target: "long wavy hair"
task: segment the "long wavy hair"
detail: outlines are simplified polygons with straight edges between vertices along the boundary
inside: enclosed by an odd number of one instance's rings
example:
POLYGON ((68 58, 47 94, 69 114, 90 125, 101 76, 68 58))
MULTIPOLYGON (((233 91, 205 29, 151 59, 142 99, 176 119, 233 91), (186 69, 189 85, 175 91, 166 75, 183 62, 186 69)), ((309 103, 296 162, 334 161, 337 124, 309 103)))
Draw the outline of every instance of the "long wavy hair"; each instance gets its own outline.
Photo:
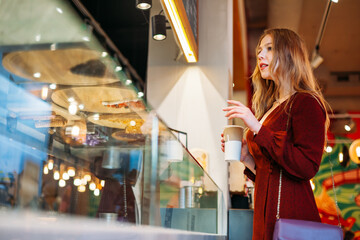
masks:
POLYGON ((326 115, 325 130, 325 134, 329 126, 330 121, 327 112, 330 108, 329 104, 325 101, 318 84, 315 78, 311 67, 307 50, 304 41, 294 31, 287 29, 267 29, 260 38, 256 50, 256 55, 257 57, 259 47, 262 40, 266 35, 270 35, 272 38, 272 44, 273 58, 269 66, 270 73, 273 77, 273 80, 268 80, 261 77, 259 66, 257 63, 252 76, 252 81, 254 88, 254 94, 252 100, 252 107, 256 117, 260 119, 273 104, 275 100, 279 98, 279 91, 285 81, 289 84, 290 88, 297 92, 309 93, 315 97, 324 110, 326 115))

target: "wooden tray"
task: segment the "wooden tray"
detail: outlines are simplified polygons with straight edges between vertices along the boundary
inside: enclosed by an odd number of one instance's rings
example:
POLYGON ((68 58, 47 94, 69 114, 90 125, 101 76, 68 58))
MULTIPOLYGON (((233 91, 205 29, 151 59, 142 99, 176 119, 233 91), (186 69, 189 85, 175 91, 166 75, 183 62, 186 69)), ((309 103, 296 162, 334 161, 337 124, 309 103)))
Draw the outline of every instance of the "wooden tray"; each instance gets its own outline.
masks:
POLYGON ((115 83, 119 81, 112 72, 107 68, 110 64, 105 62, 105 58, 101 58, 101 52, 88 49, 76 48, 71 49, 64 49, 52 51, 48 50, 21 51, 13 52, 4 55, 2 61, 4 68, 8 71, 18 76, 40 82, 51 83, 66 85, 94 85, 115 83), (34 73, 39 73, 42 75, 38 78, 34 77, 34 73))
POLYGON ((68 99, 72 97, 78 104, 84 104, 84 109, 80 111, 92 112, 97 113, 127 113, 139 111, 143 111, 145 107, 142 102, 135 107, 123 107, 117 108, 104 105, 105 102, 137 101, 137 97, 136 93, 132 90, 123 88, 110 87, 100 86, 95 87, 77 87, 59 90, 56 91, 52 94, 51 98, 53 102, 66 109, 68 109, 70 103, 68 99))
POLYGON ((124 129, 128 126, 129 126, 131 121, 135 121, 136 125, 142 125, 144 121, 138 114, 134 113, 126 113, 122 114, 100 114, 99 117, 96 117, 96 120, 94 115, 92 115, 88 117, 88 121, 89 121, 95 124, 112 128, 124 129))

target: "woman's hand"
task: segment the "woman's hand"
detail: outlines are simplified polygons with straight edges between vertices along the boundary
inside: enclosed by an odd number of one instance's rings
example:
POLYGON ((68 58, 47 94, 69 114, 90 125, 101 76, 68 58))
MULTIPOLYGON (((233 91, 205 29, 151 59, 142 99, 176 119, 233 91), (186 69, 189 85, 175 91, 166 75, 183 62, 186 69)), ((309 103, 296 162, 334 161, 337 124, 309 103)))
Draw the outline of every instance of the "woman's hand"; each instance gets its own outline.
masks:
POLYGON ((234 106, 229 106, 225 108, 222 110, 227 112, 225 116, 226 117, 228 117, 228 120, 235 118, 239 118, 243 120, 245 124, 250 130, 251 131, 257 134, 262 126, 259 121, 258 121, 254 115, 251 110, 241 103, 237 101, 231 100, 227 100, 228 103, 233 105, 234 106))

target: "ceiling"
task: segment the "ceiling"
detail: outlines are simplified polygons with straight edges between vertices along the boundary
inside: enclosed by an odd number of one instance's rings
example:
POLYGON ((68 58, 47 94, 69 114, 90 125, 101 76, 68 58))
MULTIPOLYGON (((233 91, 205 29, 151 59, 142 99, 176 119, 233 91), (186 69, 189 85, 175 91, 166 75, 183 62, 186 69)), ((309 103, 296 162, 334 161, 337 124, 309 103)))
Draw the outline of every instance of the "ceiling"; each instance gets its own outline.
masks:
POLYGON ((140 10, 135 7, 135 0, 81 0, 81 2, 100 25, 123 55, 129 60, 129 62, 135 69, 143 81, 146 81, 148 47, 149 21, 149 11, 144 11, 140 10))
MULTIPOLYGON (((315 75, 319 81, 325 96, 335 112, 356 111, 360 111, 360 15, 358 12, 360 8, 360 0, 339 0, 339 3, 332 3, 320 46, 319 52, 324 60, 320 66, 314 70, 315 75)), ((278 27, 284 27, 292 29, 296 31, 302 36, 306 43, 310 54, 313 52, 324 13, 329 0, 245 0, 245 10, 247 17, 247 23, 249 42, 249 56, 252 70, 255 60, 254 52, 256 40, 265 28, 278 27)))
MULTIPOLYGON (((353 111, 360 111, 360 16, 358 12, 360 5, 360 0, 339 0, 339 3, 332 3, 320 46, 319 52, 324 60, 314 72, 323 90, 324 95, 336 112, 353 111)), ((245 2, 245 12, 247 20, 248 46, 250 69, 254 66, 255 61, 254 50, 258 38, 265 28, 276 27, 284 27, 292 29, 299 33, 305 41, 310 54, 313 52, 324 13, 329 0, 237 0, 245 2)), ((142 79, 146 82, 149 24, 149 11, 138 10, 135 6, 135 0, 80 0, 99 23, 115 44, 136 70, 142 79)))

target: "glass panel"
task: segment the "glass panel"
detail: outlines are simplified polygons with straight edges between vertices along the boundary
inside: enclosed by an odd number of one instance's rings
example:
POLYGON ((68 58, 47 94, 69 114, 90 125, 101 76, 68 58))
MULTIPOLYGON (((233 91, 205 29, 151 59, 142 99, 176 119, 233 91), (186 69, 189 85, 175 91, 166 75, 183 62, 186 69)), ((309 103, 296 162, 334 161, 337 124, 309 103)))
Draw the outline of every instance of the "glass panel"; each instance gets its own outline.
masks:
POLYGON ((142 224, 210 233, 217 233, 217 220, 220 191, 213 181, 145 102, 138 82, 132 79, 117 50, 110 46, 106 38, 88 17, 83 21, 76 8, 67 1, 55 0, 29 0, 0 1, 0 149, 0 207, 49 211, 61 214, 73 214, 135 224, 142 224))

